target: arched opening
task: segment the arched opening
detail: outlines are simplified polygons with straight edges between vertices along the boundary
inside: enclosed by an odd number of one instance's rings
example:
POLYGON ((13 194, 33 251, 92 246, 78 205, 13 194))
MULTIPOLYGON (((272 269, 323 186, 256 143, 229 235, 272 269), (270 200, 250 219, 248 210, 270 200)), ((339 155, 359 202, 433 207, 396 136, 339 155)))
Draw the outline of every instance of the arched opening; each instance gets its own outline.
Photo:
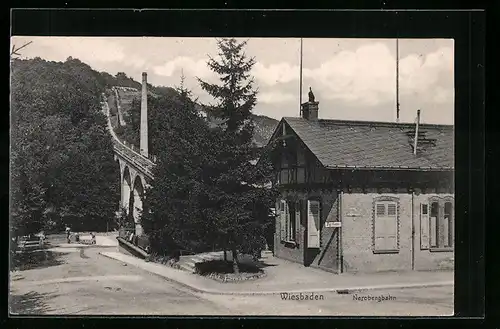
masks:
POLYGON ((128 167, 125 167, 123 176, 122 189, 122 201, 121 203, 127 214, 127 216, 130 212, 131 182, 131 176, 128 167))
POLYGON ((144 187, 141 178, 137 176, 134 183, 133 196, 133 215, 135 226, 135 233, 139 236, 143 234, 143 229, 141 223, 141 219, 143 207, 144 187))
POLYGON ((119 159, 115 157, 114 165, 114 172, 115 180, 113 186, 113 201, 116 206, 115 219, 110 218, 107 220, 106 227, 106 232, 111 231, 119 228, 118 221, 122 204, 122 191, 121 170, 120 163, 119 159))

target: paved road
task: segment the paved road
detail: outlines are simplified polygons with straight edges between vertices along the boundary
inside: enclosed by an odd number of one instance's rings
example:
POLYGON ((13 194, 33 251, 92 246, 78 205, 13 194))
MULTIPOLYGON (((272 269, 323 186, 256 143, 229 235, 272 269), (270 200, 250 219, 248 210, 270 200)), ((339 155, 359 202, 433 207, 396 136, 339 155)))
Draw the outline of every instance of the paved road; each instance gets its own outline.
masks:
POLYGON ((46 267, 21 271, 12 278, 11 285, 12 306, 11 311, 22 314, 102 314, 111 315, 124 314, 128 315, 137 314, 190 315, 193 308, 199 314, 215 314, 226 311, 213 302, 206 300, 160 278, 136 268, 106 258, 98 254, 101 248, 83 248, 84 252, 74 251, 60 255, 57 260, 63 264, 46 267))
POLYGON ((320 296, 321 300, 283 300, 280 295, 257 296, 226 296, 194 293, 182 287, 137 268, 109 259, 98 254, 99 251, 110 250, 110 248, 89 248, 80 249, 67 249, 68 253, 58 254, 52 259, 37 267, 17 272, 11 277, 11 312, 19 314, 36 314, 151 315, 451 315, 453 311, 453 287, 364 292, 356 295, 360 298, 392 295, 396 300, 388 301, 379 301, 355 300, 354 295, 340 295, 336 293, 326 293, 320 296))

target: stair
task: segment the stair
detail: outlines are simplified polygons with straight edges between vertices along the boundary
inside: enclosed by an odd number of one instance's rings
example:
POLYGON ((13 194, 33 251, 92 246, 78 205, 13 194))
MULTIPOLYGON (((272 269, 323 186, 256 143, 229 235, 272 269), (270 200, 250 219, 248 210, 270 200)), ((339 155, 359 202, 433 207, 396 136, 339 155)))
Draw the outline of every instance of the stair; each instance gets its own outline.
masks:
POLYGON ((196 254, 197 255, 182 256, 177 264, 178 267, 183 270, 189 272, 194 273, 196 264, 212 260, 223 259, 224 255, 222 251, 218 252, 211 252, 196 254))
MULTIPOLYGON (((202 263, 207 261, 216 260, 224 260, 224 251, 219 251, 217 252, 209 252, 186 256, 181 256, 179 262, 176 263, 176 267, 187 272, 194 273, 196 268, 196 263, 202 263)), ((253 262, 252 256, 248 255, 244 255, 240 254, 239 257, 240 262, 253 262)), ((230 251, 227 251, 227 260, 232 262, 232 255, 230 251)), ((262 251, 262 257, 266 257, 267 255, 265 251, 262 251)), ((272 256, 272 250, 267 252, 272 256)))

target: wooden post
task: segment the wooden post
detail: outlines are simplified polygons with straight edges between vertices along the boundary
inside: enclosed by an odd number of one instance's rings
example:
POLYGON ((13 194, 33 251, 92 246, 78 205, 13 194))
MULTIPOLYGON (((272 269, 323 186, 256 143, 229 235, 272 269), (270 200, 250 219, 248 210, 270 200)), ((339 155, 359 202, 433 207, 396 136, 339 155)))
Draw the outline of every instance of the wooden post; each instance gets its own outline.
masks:
MULTIPOLYGON (((338 254, 338 259, 337 270, 339 274, 344 272, 343 271, 343 258, 342 237, 342 232, 343 228, 342 226, 338 228, 338 248, 337 246, 338 254)), ((343 191, 341 190, 337 192, 338 204, 338 216, 337 220, 341 222, 342 224, 342 201, 343 191)))
POLYGON ((418 137, 419 124, 420 118, 420 110, 421 109, 417 110, 417 115, 416 126, 414 142, 414 155, 418 154, 417 153, 418 137))

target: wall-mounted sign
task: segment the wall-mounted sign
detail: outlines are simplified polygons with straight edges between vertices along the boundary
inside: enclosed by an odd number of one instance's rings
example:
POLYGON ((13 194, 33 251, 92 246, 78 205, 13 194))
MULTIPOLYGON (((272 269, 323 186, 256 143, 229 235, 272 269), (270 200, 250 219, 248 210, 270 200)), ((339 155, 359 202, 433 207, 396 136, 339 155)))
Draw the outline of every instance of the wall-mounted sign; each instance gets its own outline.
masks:
POLYGON ((341 227, 341 222, 325 222, 325 226, 326 228, 330 228, 341 227))
POLYGON ((346 215, 346 216, 351 217, 360 217, 359 211, 355 208, 350 208, 346 215))

